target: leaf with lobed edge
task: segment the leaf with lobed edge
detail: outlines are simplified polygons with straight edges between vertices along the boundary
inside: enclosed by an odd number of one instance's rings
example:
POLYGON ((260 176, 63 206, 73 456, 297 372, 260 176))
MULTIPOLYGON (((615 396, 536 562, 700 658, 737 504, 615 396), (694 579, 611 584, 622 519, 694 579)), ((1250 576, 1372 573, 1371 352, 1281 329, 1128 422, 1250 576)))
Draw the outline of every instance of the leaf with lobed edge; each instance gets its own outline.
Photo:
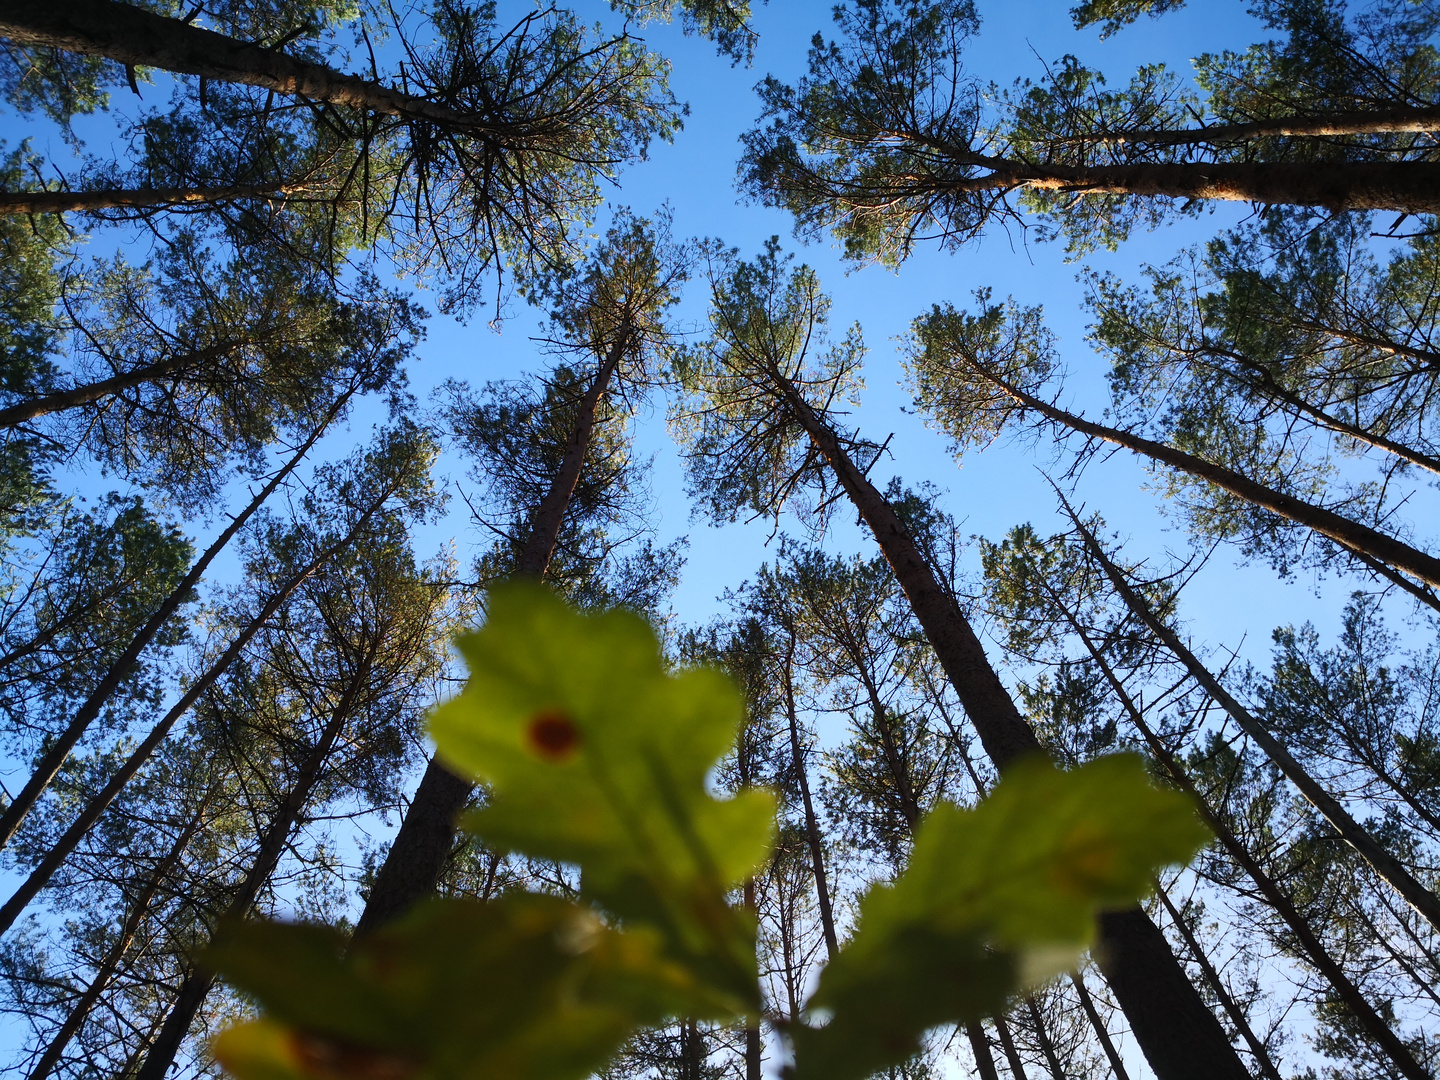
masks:
POLYGON ((1099 911, 1127 907, 1149 892, 1152 875, 1162 867, 1188 861, 1209 839, 1188 798, 1152 785, 1141 758, 1122 753, 1062 772, 1040 758, 1012 766, 988 797, 971 810, 942 803, 918 828, 909 867, 893 883, 873 887, 862 901, 856 935, 825 970, 809 1006, 831 1015, 825 1027, 795 1027, 795 1080, 842 1080, 869 1075, 919 1052, 924 1032, 942 1024, 975 1020, 1002 1011, 1010 995, 1073 966, 1094 939, 1099 911))
POLYGON ((707 669, 668 671, 655 632, 637 615, 622 611, 582 615, 539 584, 515 581, 492 589, 485 627, 458 640, 471 672, 465 692, 435 711, 430 731, 449 765, 487 785, 487 804, 467 816, 463 826, 493 846, 580 866, 583 892, 625 923, 653 926, 663 935, 673 956, 703 975, 722 997, 705 1015, 747 1012, 759 1007, 752 917, 728 905, 726 892, 752 874, 768 854, 776 815, 774 794, 755 789, 724 800, 712 796, 706 779, 734 741, 745 712, 739 692, 721 673, 707 669))

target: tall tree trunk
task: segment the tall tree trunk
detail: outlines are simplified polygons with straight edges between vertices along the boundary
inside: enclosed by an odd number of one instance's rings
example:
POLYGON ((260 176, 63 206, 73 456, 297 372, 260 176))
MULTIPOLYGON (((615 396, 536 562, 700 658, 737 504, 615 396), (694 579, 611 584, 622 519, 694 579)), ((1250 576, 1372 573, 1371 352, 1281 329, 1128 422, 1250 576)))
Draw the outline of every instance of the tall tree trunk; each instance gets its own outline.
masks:
POLYGON ((1270 1080, 1283 1080, 1268 1052, 1267 1048, 1251 1026, 1247 1015, 1233 996, 1180 912, 1172 902, 1162 883, 1156 881, 1156 895, 1160 900, 1216 997, 1255 1057, 1262 1074, 1270 1080))
MULTIPOLYGON (((745 1080, 762 1080, 762 1045, 760 1024, 758 1018, 752 1018, 746 1021, 744 1058, 745 1062, 745 1080)), ((743 899, 746 909, 758 919, 758 909, 755 880, 752 876, 745 881, 743 889, 743 899)))
POLYGON ((1190 650, 1135 591, 1066 501, 1065 506, 1091 555, 1100 566, 1129 610, 1180 660, 1190 674, 1256 744, 1337 833, 1432 926, 1440 930, 1440 898, 1425 888, 1396 858, 1383 848, 1305 769, 1258 719, 1236 701, 1190 650))
POLYGON ((1192 163, 1141 163, 1122 165, 1080 166, 1037 164, 999 159, 976 158, 989 171, 971 178, 933 181, 936 191, 949 194, 988 192, 1019 187, 1070 193, 1164 197, 1191 200, 1241 201, 1264 204, 1321 207, 1331 211, 1375 210, 1419 214, 1440 213, 1440 165, 1427 162, 1332 162, 1320 167, 1310 163, 1284 162, 1192 163))
POLYGON ((245 524, 301 462, 353 395, 353 388, 341 396, 324 419, 288 461, 221 533, 156 610, 102 677, 65 729, 39 759, 30 779, 0 815, 0 849, 9 843, 25 818, 60 770, 70 753, 122 682, 134 668, 142 654, 199 583, 208 567, 245 524))
MULTIPOLYGON (((435 889, 454 844, 456 822, 475 788, 470 780, 457 776, 435 755, 431 759, 373 885, 354 932, 360 936, 393 919, 435 889)), ((601 361, 593 381, 577 408, 576 420, 560 467, 532 520, 530 537, 516 559, 514 574, 542 578, 553 554, 569 504, 580 478, 593 435, 597 408, 632 340, 634 328, 628 316, 621 322, 617 337, 601 361)))
POLYGON ((48 190, 0 192, 0 216, 8 216, 121 209, 148 210, 202 205, 233 201, 277 198, 285 201, 287 196, 307 190, 309 186, 276 183, 247 185, 106 189, 67 191, 48 190))
POLYGON ((1025 994, 1024 1000, 1048 1066, 1053 1080, 1066 1080, 1064 1070, 1052 1041, 1045 1027, 1043 1017, 1033 994, 1025 994))
POLYGON ((9 0, 0 12, 0 35, 19 45, 51 47, 78 54, 100 56, 130 67, 153 67, 178 74, 259 87, 288 97, 404 118, 429 121, 473 136, 515 140, 540 133, 494 118, 462 111, 257 44, 229 37, 113 0, 67 0, 62 4, 36 0, 9 0))
POLYGON ((306 566, 292 576, 277 590, 217 659, 187 688, 186 692, 119 767, 102 790, 90 799, 85 808, 63 835, 48 850, 38 865, 0 910, 0 934, 5 933, 88 833, 163 741, 175 724, 233 663, 249 642, 301 584, 347 547, 383 503, 381 498, 359 520, 345 537, 321 550, 306 566))
POLYGON ((1298 394, 1280 385, 1267 369, 1239 353, 1209 347, 1183 350, 1189 363, 1203 366, 1210 371, 1217 372, 1250 391, 1282 404, 1293 413, 1307 417, 1316 424, 1356 442, 1382 451, 1434 474, 1440 475, 1440 460, 1382 435, 1378 435, 1314 405, 1298 394), (1209 359, 1216 356, 1233 361, 1240 367, 1240 371, 1209 359))
POLYGON ((181 354, 125 372, 111 378, 47 394, 0 410, 0 429, 14 427, 53 413, 79 407, 126 390, 159 380, 189 368, 205 364, 222 357, 249 342, 228 342, 222 345, 209 346, 191 353, 181 354))
POLYGON ((1233 471, 1161 443, 1127 431, 1088 421, 1015 387, 989 372, 983 365, 964 360, 972 370, 1021 405, 1036 412, 1055 424, 1133 451, 1201 479, 1265 509, 1326 536, 1348 551, 1376 558, 1410 574, 1429 585, 1440 587, 1440 559, 1369 527, 1318 506, 1267 487, 1233 471))
POLYGON ((818 819, 814 809, 799 733, 799 725, 794 697, 793 675, 794 635, 790 629, 788 639, 783 679, 792 758, 801 795, 805 827, 817 892, 817 900, 828 959, 832 961, 836 958, 839 948, 828 886, 818 819))
MULTIPOLYGON (((1417 1080, 1430 1077, 1378 1012, 1374 1009, 1328 951, 1306 919, 1223 820, 1198 791, 1188 773, 1146 721, 1144 715, 1088 632, 1042 576, 1037 576, 1050 599, 1080 639, 1155 758, 1179 789, 1188 794, 1225 851, 1253 881, 1264 899, 1291 931, 1305 956, 1322 975, 1373 1040, 1384 1050, 1404 1076, 1417 1080)), ((1281 1080, 1262 1042, 1255 1035, 1216 973, 1211 984, 1222 1004, 1255 1055, 1263 1073, 1272 1080, 1281 1080)), ((1172 910, 1172 918, 1208 980, 1213 969, 1183 922, 1172 910)), ((1161 893, 1162 900, 1169 910, 1169 899, 1161 893)))
MULTIPOLYGON (((292 784, 261 839, 255 859, 217 923, 223 924, 245 918, 279 863, 294 828, 322 775, 327 761, 339 737, 352 718, 352 709, 382 643, 377 635, 352 677, 349 685, 335 705, 317 741, 301 765, 292 784)), ((137 1076, 137 1080, 164 1080, 217 976, 211 970, 193 965, 183 981, 177 997, 137 1076)))
POLYGON ((1013 1080, 1027 1080, 1027 1075, 1015 1045, 1008 1025, 1003 1016, 998 1015, 993 1019, 1013 1080))
MULTIPOLYGON (((823 421, 782 374, 771 372, 778 393, 828 463, 862 518, 871 529, 991 760, 1002 770, 1021 756, 1043 752, 1039 741, 1019 713, 954 598, 942 588, 893 509, 850 458, 834 431, 823 421)), ((1160 1080, 1249 1080, 1221 1025, 1190 984, 1163 935, 1139 906, 1124 911, 1104 913, 1099 920, 1101 966, 1144 1052, 1160 1080)))
POLYGON ((1106 1026, 1097 1009, 1084 981, 1083 973, 1072 972, 1069 976, 1070 981, 1075 990, 1080 1003, 1110 1064, 1115 1080, 1129 1080, 1128 1073, 1106 1026))
POLYGON ((988 1039, 984 1032, 983 1025, 978 1022, 970 1022, 965 1025, 965 1033, 970 1044, 980 1080, 999 1080, 998 1072, 996 1068, 988 1039))
POLYGON ((1116 143, 1140 143, 1157 146, 1231 143, 1262 138, 1285 137, 1335 137, 1389 133, 1419 133, 1440 131, 1440 106, 1418 106, 1333 112, 1314 115, 1291 115, 1255 121, 1218 124, 1187 129, 1125 129, 1074 136, 1069 142, 1116 143))
POLYGON ((182 857, 191 840, 203 821, 206 804, 202 801, 193 818, 180 833, 165 856, 159 861, 135 898, 114 942, 99 965, 89 985, 76 1002, 29 1073, 28 1080, 45 1080, 59 1063, 68 1045, 80 1029, 119 968, 165 879, 182 857))

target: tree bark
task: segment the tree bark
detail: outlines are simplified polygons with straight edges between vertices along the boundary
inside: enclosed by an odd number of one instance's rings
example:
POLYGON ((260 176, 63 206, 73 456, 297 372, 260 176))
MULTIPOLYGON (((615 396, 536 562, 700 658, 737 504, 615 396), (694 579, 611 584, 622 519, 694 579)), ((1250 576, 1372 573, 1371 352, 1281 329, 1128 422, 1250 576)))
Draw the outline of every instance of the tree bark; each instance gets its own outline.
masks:
POLYGON ((244 343, 234 342, 168 358, 104 380, 56 392, 11 406, 0 410, 0 428, 10 428, 56 412, 78 407, 174 374, 187 368, 206 363, 224 356, 244 343))
POLYGON ((1055 424, 1130 450, 1206 481, 1252 503, 1328 537, 1347 550, 1362 556, 1370 556, 1403 570, 1431 586, 1440 588, 1440 559, 1343 516, 1268 487, 1235 472, 1169 446, 1123 430, 1085 420, 1013 386, 986 370, 984 366, 965 360, 971 369, 1025 408, 1031 409, 1055 424))
POLYGON ((1372 210, 1420 214, 1440 213, 1440 164, 1425 162, 1342 162, 1318 164, 1283 162, 1208 163, 1187 164, 1153 163, 1095 166, 1046 165, 1004 160, 987 165, 987 174, 955 180, 935 180, 932 186, 942 194, 966 194, 1022 188, 1070 193, 1165 197, 1189 200, 1243 201, 1261 204, 1315 206, 1334 212, 1372 210))
POLYGON ((1072 972, 1069 976, 1070 981, 1076 992, 1080 1003, 1106 1055, 1116 1080, 1129 1080, 1128 1073, 1121 1058, 1085 984, 1083 974, 1072 972))
MULTIPOLYGON (((351 710, 382 643, 377 635, 330 715, 316 743, 304 760, 290 788, 261 839, 256 858, 219 921, 220 925, 245 918, 279 863, 294 828, 316 785, 323 776, 325 763, 351 717, 351 710)), ((186 975, 176 999, 135 1080, 164 1080, 198 1012, 216 979, 215 973, 195 965, 186 975)))
POLYGON ((293 194, 306 190, 306 185, 276 184, 108 189, 69 191, 48 190, 0 192, 0 216, 12 216, 119 209, 149 210, 258 199, 284 199, 293 194))
MULTIPOLYGON (((1333 958, 1300 912, 1197 790, 1188 773, 1151 728, 1108 661, 1066 605, 1046 586, 1047 594, 1081 640, 1155 758, 1179 789, 1188 794, 1224 849, 1255 883, 1263 898, 1295 936, 1303 953, 1328 982, 1373 1040, 1389 1055, 1403 1075, 1415 1080, 1425 1080, 1430 1076, 1333 958)), ((1282 1080, 1262 1042, 1257 1038, 1186 926, 1173 909, 1162 888, 1160 896, 1222 1004, 1255 1055, 1263 1073, 1271 1080, 1282 1080)))
POLYGON ((1272 761, 1329 825, 1432 926, 1440 930, 1440 898, 1426 888, 1364 829, 1335 798, 1320 785, 1260 721, 1236 701, 1129 584, 1067 502, 1066 507, 1092 557, 1096 560, 1129 610, 1180 660, 1190 674, 1272 761))
POLYGON ((1393 133, 1420 133, 1440 131, 1440 106, 1421 106, 1368 110, 1342 111, 1311 116, 1293 115, 1254 121, 1219 124, 1188 129, 1147 129, 1121 130, 1076 136, 1062 141, 1074 143, 1142 143, 1154 146, 1212 144, 1278 137, 1333 137, 1393 133))
POLYGON ((350 543, 369 517, 367 513, 343 539, 325 548, 302 569, 285 582, 215 661, 187 688, 186 692, 120 766, 101 791, 90 799, 85 808, 63 835, 52 845, 38 865, 0 910, 0 934, 5 933, 68 857, 160 745, 174 725, 234 662, 249 642, 301 584, 350 543))
POLYGON ((66 0, 65 4, 36 0, 9 0, 0 14, 0 35, 19 45, 50 47, 74 53, 99 56, 130 67, 150 67, 206 79, 253 86, 291 97, 409 119, 428 121, 471 136, 516 140, 538 132, 456 109, 266 47, 236 39, 112 0, 66 0))
POLYGON ((110 667, 64 730, 40 758, 29 780, 0 815, 0 849, 10 842, 25 818, 60 770, 73 748, 138 661, 141 655, 199 583, 209 566, 241 528, 300 463, 338 415, 355 391, 345 393, 291 458, 231 522, 199 558, 110 667))
POLYGON ((980 1080, 1000 1080, 993 1058, 989 1042, 980 1023, 971 1021, 965 1025, 965 1032, 971 1047, 980 1080))
MULTIPOLYGON (((435 890, 453 846, 456 822, 475 788, 471 780, 455 775, 435 754, 431 759, 378 874, 354 932, 359 937, 386 923, 435 890)), ((593 434, 596 410, 631 342, 634 326, 627 316, 620 324, 618 335, 601 361, 594 380, 581 401, 562 463, 534 517, 530 535, 515 564, 515 575, 543 578, 553 554, 569 504, 580 478, 593 434)))
MULTIPOLYGON (((1001 771, 1023 755, 1043 752, 1037 737, 1020 715, 955 600, 941 586, 891 506, 852 461, 834 431, 815 412, 787 379, 773 369, 770 374, 778 394, 824 457, 881 548, 991 760, 1001 771)), ((1219 1023, 1189 982, 1162 934, 1138 906, 1123 912, 1107 913, 1100 918, 1099 962, 1146 1056, 1160 1080, 1249 1080, 1219 1023)))

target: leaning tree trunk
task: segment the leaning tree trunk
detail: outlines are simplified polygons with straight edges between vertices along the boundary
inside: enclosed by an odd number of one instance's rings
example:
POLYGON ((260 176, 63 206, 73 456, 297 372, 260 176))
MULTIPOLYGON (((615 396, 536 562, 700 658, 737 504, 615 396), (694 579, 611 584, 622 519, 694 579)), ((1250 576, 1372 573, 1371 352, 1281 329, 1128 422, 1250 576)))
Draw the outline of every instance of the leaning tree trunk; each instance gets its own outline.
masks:
POLYGON ((1354 554, 1372 557, 1400 569, 1431 586, 1440 587, 1440 560, 1377 530, 1254 481, 1238 473, 1156 441, 1074 415, 1000 379, 982 365, 965 361, 972 370, 1023 407, 1033 410, 1051 422, 1081 434, 1121 446, 1203 480, 1282 517, 1320 533, 1354 554))
POLYGON ((982 1025, 976 1022, 970 1022, 965 1025, 965 1032, 971 1047, 976 1064, 976 1070, 980 1080, 999 1080, 999 1075, 995 1065, 990 1046, 982 1025))
POLYGON ((188 686, 185 693, 137 746, 61 837, 48 848, 45 855, 22 884, 0 909, 0 934, 6 932, 90 831, 164 740, 173 727, 236 660, 249 642, 301 585, 350 544, 383 503, 383 499, 377 501, 343 538, 325 547, 302 568, 283 583, 213 663, 188 686))
POLYGON ((433 123, 467 135, 514 140, 531 133, 511 123, 460 110, 275 50, 229 37, 113 0, 8 0, 0 12, 0 35, 19 45, 47 47, 106 58, 129 67, 151 67, 210 80, 248 85, 308 101, 433 123))
MULTIPOLYGON (((219 921, 221 925, 245 918, 285 852, 291 834, 322 775, 335 744, 352 718, 352 710, 382 642, 377 636, 353 674, 352 679, 332 711, 316 743, 302 763, 291 786, 262 837, 255 859, 219 921)), ((135 1080, 164 1080, 217 976, 205 967, 191 966, 169 1012, 135 1080)))
MULTIPOLYGON (((391 920, 434 890, 453 847, 456 822, 474 790, 474 783, 453 773, 435 754, 430 761, 378 874, 354 932, 360 936, 391 920)), ((631 343, 634 328, 628 318, 620 324, 619 333, 598 368, 595 379, 578 406, 577 417, 561 465, 533 519, 530 537, 515 561, 516 576, 543 577, 551 560, 569 504, 580 478, 593 435, 596 412, 614 374, 631 343)))
POLYGON ((1440 898, 1427 889, 1325 790, 1258 719, 1241 705, 1132 588, 1092 534, 1066 502, 1067 509, 1092 557, 1096 560, 1129 610, 1180 660, 1190 674, 1258 746, 1334 830, 1433 927, 1440 931, 1440 898))
POLYGON ((806 834, 816 886, 817 901, 828 958, 831 962, 836 958, 839 949, 824 861, 820 829, 813 804, 799 733, 799 725, 794 697, 793 674, 794 632, 787 627, 789 634, 783 675, 787 716, 792 757, 801 796, 806 834))
POLYGON ((136 387, 163 379, 189 368, 210 363, 249 343, 241 341, 210 346, 193 352, 170 357, 103 380, 47 394, 0 410, 0 429, 14 427, 53 413, 79 407, 136 387))
POLYGON ((1226 985, 1179 910, 1175 906, 1161 882, 1156 881, 1156 894, 1171 919, 1216 997, 1255 1057, 1262 1074, 1269 1080, 1285 1080, 1276 1068, 1265 1045, 1254 1031, 1248 1017, 1226 985))
POLYGON ((0 849, 9 843, 26 817, 62 767, 73 749, 126 677, 132 672, 141 655, 198 585, 209 566, 230 541, 300 463, 338 415, 353 394, 353 389, 341 396, 324 419, 290 459, 218 536, 111 665, 66 727, 37 762, 31 777, 0 815, 0 849))
POLYGON ((936 190, 949 195, 1026 188, 1081 194, 1163 197, 1191 200, 1241 201, 1264 204, 1322 207, 1333 212, 1375 210, 1417 214, 1440 214, 1440 164, 1425 162, 1339 162, 1322 165, 1288 162, 1201 163, 1189 164, 1157 163, 1093 166, 1048 165, 983 158, 986 173, 970 178, 934 183, 936 190))
MULTIPOLYGON (((1413 1080, 1426 1080, 1431 1077, 1330 954, 1310 924, 1198 790, 1185 769, 1151 727, 1102 652, 1060 596, 1039 576, 1048 598, 1082 642, 1155 758, 1178 788, 1188 794, 1226 852, 1253 881, 1267 905, 1277 914, 1294 936, 1302 953, 1330 984, 1337 995, 1368 1034, 1392 1060, 1401 1074, 1413 1080)), ((1161 888, 1158 893, 1224 1007, 1251 1048, 1268 1080, 1281 1080, 1263 1043, 1257 1038, 1199 946, 1161 888)))
MULTIPOLYGON (((1020 715, 955 600, 943 588, 891 506, 850 458, 836 434, 781 374, 772 371, 776 391, 829 464, 840 484, 872 531, 991 760, 1002 770, 1024 755, 1044 752, 1033 731, 1020 715)), ((1222 1027, 1188 980, 1163 935, 1140 907, 1101 914, 1099 962, 1151 1066, 1161 1080, 1249 1080, 1222 1027)))
POLYGON ((1085 983, 1083 972, 1072 972, 1069 976, 1070 981, 1076 992, 1079 1001, 1106 1055, 1116 1080, 1131 1080, 1106 1026, 1097 1009, 1085 983))
POLYGON ((97 189, 73 191, 41 190, 0 192, 0 216, 11 216, 124 209, 144 211, 197 206, 245 200, 285 199, 292 194, 309 190, 307 185, 273 183, 248 185, 97 189))

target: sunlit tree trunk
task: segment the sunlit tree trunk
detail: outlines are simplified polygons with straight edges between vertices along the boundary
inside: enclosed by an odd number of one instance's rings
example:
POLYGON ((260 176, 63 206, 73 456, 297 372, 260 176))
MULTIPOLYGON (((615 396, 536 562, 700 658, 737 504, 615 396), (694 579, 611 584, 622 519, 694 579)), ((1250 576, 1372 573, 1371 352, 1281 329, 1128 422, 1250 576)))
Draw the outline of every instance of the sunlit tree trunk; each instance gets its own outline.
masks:
MULTIPOLYGON (((454 846, 456 822, 474 790, 473 782, 456 775, 436 757, 432 757, 371 890, 354 933, 362 935, 391 920, 424 897, 433 893, 454 846)), ((527 543, 515 560, 514 573, 518 576, 543 577, 552 557, 572 497, 580 479, 593 435, 597 410, 624 355, 632 345, 634 326, 625 318, 596 371, 596 375, 578 407, 575 425, 571 432, 562 463, 533 518, 527 543)))
POLYGON ((1092 422, 1066 411, 1008 383, 989 372, 983 365, 971 365, 974 371, 1019 404, 1058 425, 1084 435, 1112 443, 1203 480, 1289 520, 1317 531, 1347 550, 1377 559, 1412 575, 1429 586, 1440 586, 1440 560, 1407 544, 1329 510, 1275 490, 1235 472, 1169 446, 1120 429, 1092 422))
POLYGON ((102 677, 63 731, 51 744, 36 764, 31 777, 0 814, 0 849, 10 842, 27 815, 56 776, 74 748, 147 648, 197 587, 208 568, 245 524, 265 503, 298 466, 340 413, 352 394, 347 392, 334 405, 325 419, 282 467, 232 520, 200 557, 102 677))

